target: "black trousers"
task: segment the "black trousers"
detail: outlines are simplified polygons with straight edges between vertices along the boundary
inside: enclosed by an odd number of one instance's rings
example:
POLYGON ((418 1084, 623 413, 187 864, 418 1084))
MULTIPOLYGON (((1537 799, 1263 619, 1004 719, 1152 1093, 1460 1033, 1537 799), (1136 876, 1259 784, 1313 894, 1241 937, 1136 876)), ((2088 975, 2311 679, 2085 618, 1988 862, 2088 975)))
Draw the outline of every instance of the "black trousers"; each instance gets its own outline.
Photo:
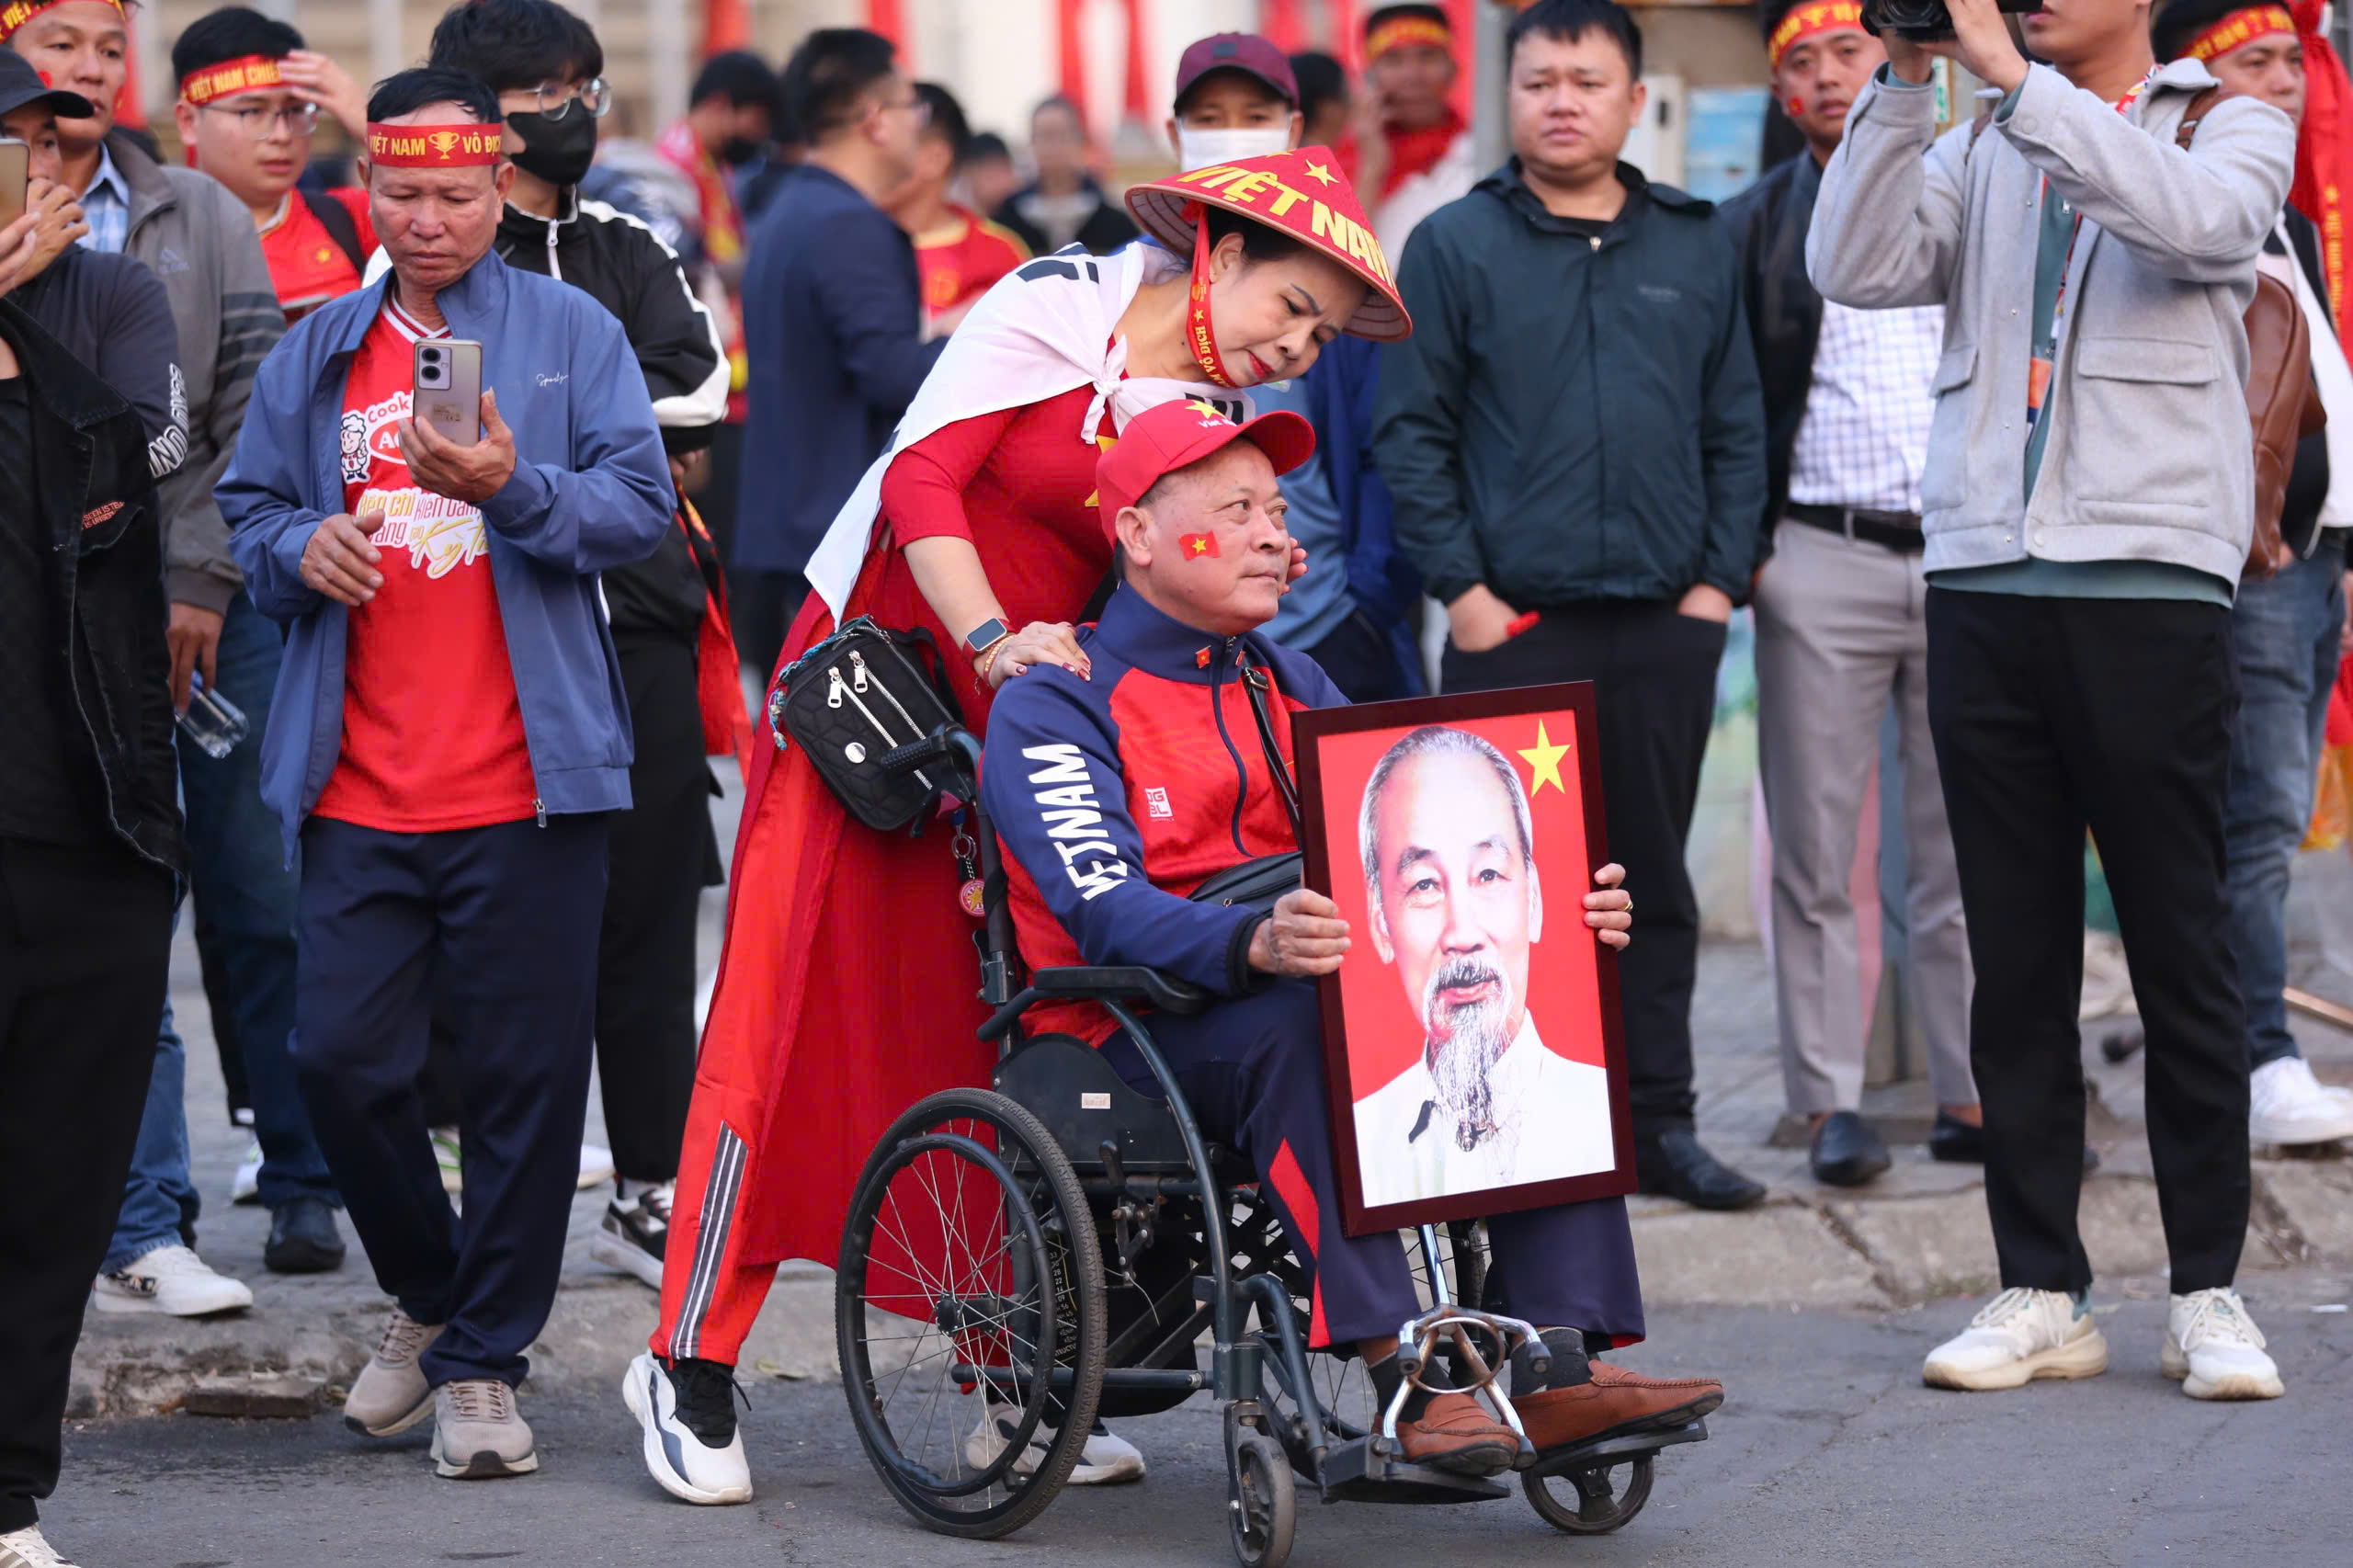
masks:
POLYGON ((1449 643, 1441 662, 1441 689, 1448 693, 1583 680, 1595 682, 1605 824, 1609 858, 1624 866, 1635 905, 1632 942, 1618 960, 1634 1131, 1639 1140, 1692 1123, 1696 1108, 1689 1021, 1699 936, 1699 913, 1684 855, 1713 716, 1716 675, 1725 643, 1725 625, 1678 614, 1672 604, 1620 601, 1545 612, 1534 627, 1491 651, 1469 654, 1449 643))
POLYGON ((37 1500, 50 1495, 60 1474, 62 1421, 86 1299, 115 1225, 146 1096, 166 986, 176 890, 173 877, 114 843, 76 849, 0 838, 0 1186, 10 1197, 0 1208, 0 1535, 34 1524, 37 1500))
POLYGON ((1357 609, 1306 653, 1353 704, 1390 700, 1409 695, 1395 650, 1379 628, 1361 609, 1357 609))
POLYGON ((694 1007, 699 905, 701 889, 718 881, 718 851, 709 807, 711 792, 698 704, 695 648, 684 642, 646 638, 619 644, 620 664, 635 732, 631 808, 609 818, 609 882, 599 940, 595 1029, 606 1127, 619 1176, 631 1181, 658 1182, 675 1178, 692 1091, 697 1045, 694 1007))
POLYGON ((1976 984, 1971 1017, 1972 1063, 1984 1104, 1988 1206, 2004 1286, 2081 1291, 2093 1277, 2076 1226, 2086 1099, 2077 1023, 2082 979, 2083 843, 2089 829, 2109 883, 2145 1031, 2147 1127, 2176 1293, 2232 1283, 2249 1216, 2249 1054, 2228 925, 2222 816, 2238 690, 2227 610, 2186 601, 2041 598, 1932 588, 1927 598, 1929 714, 1955 848, 1976 984))
POLYGON ((558 816, 462 831, 397 835, 313 817, 303 830, 294 1062, 318 1137, 381 1285, 415 1321, 449 1326, 420 1361, 429 1381, 526 1376, 525 1350, 544 1324, 555 1295, 576 1176, 591 1060, 597 937, 606 892, 607 824, 601 816, 558 816), (417 1083, 437 1007, 453 1030, 465 1191, 462 1221, 443 1192, 417 1083))

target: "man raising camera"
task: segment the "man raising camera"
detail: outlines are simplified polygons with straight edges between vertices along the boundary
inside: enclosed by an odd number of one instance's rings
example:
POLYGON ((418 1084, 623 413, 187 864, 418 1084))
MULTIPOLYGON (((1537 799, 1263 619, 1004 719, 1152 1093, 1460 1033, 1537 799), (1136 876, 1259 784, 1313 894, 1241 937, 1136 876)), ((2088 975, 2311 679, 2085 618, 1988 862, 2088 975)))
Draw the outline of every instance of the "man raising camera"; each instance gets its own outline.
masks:
POLYGON ((2088 1307, 2091 1271, 2076 1227, 2086 1099, 2078 1039, 2084 833, 2090 829, 2111 882, 2147 1032, 2147 1119, 2175 1292, 2159 1366, 2197 1398, 2272 1398, 2282 1383, 2233 1286, 2249 1214, 2248 1061, 2236 971, 2227 945, 2222 815, 2236 689, 2228 611, 2253 528, 2252 434, 2243 392, 2256 259, 2289 187, 2295 136, 2286 115, 2250 98, 2200 100, 2215 79, 2194 59, 2153 71, 2146 0, 2061 0, 2023 20, 2029 66, 1993 0, 1950 0, 1951 38, 1923 44, 1886 30, 1889 63, 1849 110, 1845 139, 1824 171, 1807 249, 1821 293, 1858 309, 1943 303, 1948 313, 1922 495, 1928 597, 1928 701, 1976 973, 1971 1054, 1984 1105, 1988 1208, 2005 1289, 1962 1334, 1929 1354, 1923 1376, 1937 1386, 1986 1390, 2103 1371, 2108 1349, 2088 1307), (2001 95, 1987 119, 1936 138, 1930 56, 1956 59, 2001 95), (2186 147, 2177 140, 2195 102, 2203 114, 2186 147))

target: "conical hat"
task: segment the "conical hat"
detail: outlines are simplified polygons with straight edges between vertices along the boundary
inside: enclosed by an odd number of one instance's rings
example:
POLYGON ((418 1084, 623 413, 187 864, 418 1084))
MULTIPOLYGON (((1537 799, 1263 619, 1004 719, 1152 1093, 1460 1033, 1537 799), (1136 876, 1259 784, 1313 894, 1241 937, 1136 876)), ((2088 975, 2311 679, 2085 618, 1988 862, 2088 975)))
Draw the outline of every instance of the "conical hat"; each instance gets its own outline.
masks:
POLYGON ((1396 290, 1390 266, 1348 180, 1338 172, 1339 161, 1330 149, 1317 146, 1209 166, 1130 187, 1125 200, 1142 229, 1181 256, 1191 254, 1196 230, 1195 204, 1221 207, 1257 221, 1325 254, 1363 278, 1370 287, 1362 303, 1345 325, 1347 333, 1375 341, 1395 341, 1411 335, 1411 323, 1396 290))

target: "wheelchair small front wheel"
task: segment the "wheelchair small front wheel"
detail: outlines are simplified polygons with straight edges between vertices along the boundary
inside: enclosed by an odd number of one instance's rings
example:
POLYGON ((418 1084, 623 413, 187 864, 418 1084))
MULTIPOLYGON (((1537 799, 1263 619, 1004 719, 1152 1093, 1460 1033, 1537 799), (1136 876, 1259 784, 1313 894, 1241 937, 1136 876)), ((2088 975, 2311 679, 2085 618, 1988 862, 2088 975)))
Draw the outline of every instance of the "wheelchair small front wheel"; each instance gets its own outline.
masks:
POLYGON ((1242 1568, 1282 1568, 1292 1550, 1297 1517, 1296 1492, 1290 1461, 1280 1443, 1255 1430, 1229 1439, 1229 1529, 1234 1553, 1242 1568))
POLYGON ((996 1539, 1022 1527, 1049 1506, 1078 1460, 1098 1408, 1106 1359, 1106 1309, 1099 1245, 1084 1192, 1064 1153, 1042 1123, 1015 1101, 987 1091, 958 1088, 927 1097, 902 1116, 878 1142, 854 1193, 836 1268, 836 1333, 846 1398, 868 1458, 896 1501, 929 1529, 969 1539, 996 1539))
POLYGON ((1540 1517, 1558 1529, 1574 1535, 1609 1534, 1631 1521, 1647 1503, 1653 1485, 1653 1455, 1645 1453, 1632 1459, 1547 1477, 1529 1473, 1521 1477, 1526 1498, 1540 1517), (1612 1480, 1620 1465, 1626 1470, 1622 1487, 1612 1480))

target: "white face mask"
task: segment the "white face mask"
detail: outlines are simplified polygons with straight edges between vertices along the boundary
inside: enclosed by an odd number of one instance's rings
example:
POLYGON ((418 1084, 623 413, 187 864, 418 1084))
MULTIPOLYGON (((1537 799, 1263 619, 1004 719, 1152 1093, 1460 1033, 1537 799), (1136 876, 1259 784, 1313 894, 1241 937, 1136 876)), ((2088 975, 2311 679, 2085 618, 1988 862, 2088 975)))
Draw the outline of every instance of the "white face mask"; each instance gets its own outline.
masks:
POLYGON ((1233 129, 1193 129, 1178 126, 1178 153, 1182 173, 1289 151, 1290 131, 1287 123, 1276 126, 1233 129))

